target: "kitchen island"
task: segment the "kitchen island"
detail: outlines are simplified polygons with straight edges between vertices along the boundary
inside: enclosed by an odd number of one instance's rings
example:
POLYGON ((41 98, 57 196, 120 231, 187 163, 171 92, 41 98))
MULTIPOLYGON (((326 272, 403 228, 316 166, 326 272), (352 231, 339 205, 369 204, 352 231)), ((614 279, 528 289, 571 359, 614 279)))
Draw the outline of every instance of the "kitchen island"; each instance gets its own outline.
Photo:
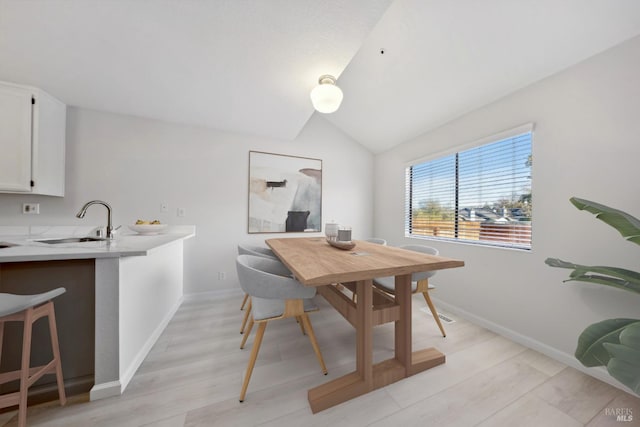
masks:
POLYGON ((195 236, 195 226, 174 226, 157 235, 141 235, 125 231, 111 241, 102 241, 50 244, 37 241, 53 238, 87 236, 93 227, 58 227, 0 226, 0 292, 25 293, 38 293, 64 285, 69 291, 55 301, 58 320, 65 385, 72 381, 74 375, 87 377, 87 372, 93 384, 90 390, 90 399, 94 400, 121 394, 183 300, 183 258, 184 240, 195 236), (82 356, 91 358, 89 366, 81 367, 86 363, 82 356))

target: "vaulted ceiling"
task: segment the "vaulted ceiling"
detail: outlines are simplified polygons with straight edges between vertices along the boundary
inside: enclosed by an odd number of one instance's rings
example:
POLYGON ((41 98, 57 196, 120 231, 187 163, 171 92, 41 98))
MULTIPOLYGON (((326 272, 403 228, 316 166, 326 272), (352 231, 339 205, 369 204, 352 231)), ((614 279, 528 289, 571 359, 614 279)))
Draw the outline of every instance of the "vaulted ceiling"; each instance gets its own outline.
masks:
POLYGON ((294 139, 314 113, 308 96, 321 74, 334 74, 345 95, 338 112, 322 116, 373 152, 381 152, 613 46, 640 34, 640 0, 348 0, 29 0, 0 0, 0 79, 41 87, 69 105, 283 139, 294 139))

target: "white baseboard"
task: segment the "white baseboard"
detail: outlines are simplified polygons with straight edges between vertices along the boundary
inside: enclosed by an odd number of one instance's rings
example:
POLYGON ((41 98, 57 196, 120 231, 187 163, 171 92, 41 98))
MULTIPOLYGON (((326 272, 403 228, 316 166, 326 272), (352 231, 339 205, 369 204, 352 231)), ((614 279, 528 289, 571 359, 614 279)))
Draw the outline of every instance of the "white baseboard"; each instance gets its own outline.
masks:
POLYGON ((134 358, 129 366, 120 377, 121 389, 120 395, 125 390, 135 373, 146 357, 168 324, 184 301, 184 296, 181 296, 176 303, 167 313, 146 341, 138 353, 134 358))
POLYGON ((120 381, 105 382, 107 383, 96 384, 91 388, 90 393, 90 401, 93 401, 110 397, 115 396, 121 395, 123 389, 122 389, 120 381))
POLYGON ((588 368, 584 366, 571 354, 566 353, 532 338, 521 334, 484 318, 432 297, 433 303, 444 311, 456 315, 505 337, 510 339, 515 342, 539 352, 549 357, 567 365, 630 394, 634 395, 630 390, 610 376, 604 367, 588 368))

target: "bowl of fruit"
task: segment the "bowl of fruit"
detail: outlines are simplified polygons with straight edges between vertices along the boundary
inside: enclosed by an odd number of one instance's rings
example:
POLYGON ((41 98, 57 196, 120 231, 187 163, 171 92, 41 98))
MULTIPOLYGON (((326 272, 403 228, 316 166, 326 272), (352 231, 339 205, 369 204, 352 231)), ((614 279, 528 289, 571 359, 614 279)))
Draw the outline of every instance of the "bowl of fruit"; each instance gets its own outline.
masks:
POLYGON ((139 234, 146 235, 152 235, 159 234, 165 230, 168 225, 164 224, 157 220, 150 221, 138 219, 134 225, 129 225, 128 228, 135 232, 139 234))

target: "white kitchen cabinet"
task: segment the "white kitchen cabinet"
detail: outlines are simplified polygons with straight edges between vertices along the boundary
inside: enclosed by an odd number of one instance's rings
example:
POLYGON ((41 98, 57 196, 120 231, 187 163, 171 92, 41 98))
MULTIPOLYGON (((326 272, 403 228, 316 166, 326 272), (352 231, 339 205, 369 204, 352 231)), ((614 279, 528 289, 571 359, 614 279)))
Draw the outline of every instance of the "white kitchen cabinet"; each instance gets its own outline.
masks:
POLYGON ((5 193, 42 194, 40 195, 64 196, 65 147, 66 129, 66 105, 40 89, 0 81, 0 192, 5 193))

